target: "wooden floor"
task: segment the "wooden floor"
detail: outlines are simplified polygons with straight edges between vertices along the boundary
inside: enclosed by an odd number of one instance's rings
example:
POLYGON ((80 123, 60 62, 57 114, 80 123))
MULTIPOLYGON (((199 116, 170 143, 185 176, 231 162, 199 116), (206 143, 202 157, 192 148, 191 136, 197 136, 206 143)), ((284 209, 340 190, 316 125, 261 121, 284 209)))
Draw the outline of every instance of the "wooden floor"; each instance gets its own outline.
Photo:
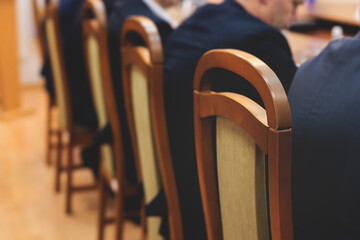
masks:
MULTIPOLYGON (((95 240, 97 231, 97 200, 97 191, 75 194, 73 207, 74 213, 70 216, 65 215, 65 175, 62 179, 62 190, 58 194, 54 192, 54 167, 45 165, 45 136, 46 104, 47 100, 45 92, 41 86, 37 87, 29 87, 23 90, 22 97, 23 107, 33 109, 31 114, 9 121, 0 121, 0 240, 95 240)), ((131 222, 126 222, 124 233, 124 240, 140 240, 140 229, 131 222)), ((89 171, 85 170, 75 176, 75 182, 90 182, 94 179, 89 171)), ((114 228, 110 225, 106 230, 106 239, 113 239, 114 228)))

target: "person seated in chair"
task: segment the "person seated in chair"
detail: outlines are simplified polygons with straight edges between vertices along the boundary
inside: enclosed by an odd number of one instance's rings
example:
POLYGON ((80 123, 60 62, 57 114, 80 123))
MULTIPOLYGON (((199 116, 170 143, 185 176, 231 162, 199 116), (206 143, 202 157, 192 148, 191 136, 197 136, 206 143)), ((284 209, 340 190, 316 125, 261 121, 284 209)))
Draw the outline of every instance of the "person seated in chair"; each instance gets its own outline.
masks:
POLYGON ((359 96, 360 86, 360 31, 355 37, 336 40, 332 42, 316 57, 303 64, 297 72, 289 92, 289 100, 292 116, 293 141, 292 158, 292 187, 293 219, 295 240, 305 239, 310 240, 320 239, 335 240, 341 240, 360 239, 360 182, 359 178, 360 164, 358 151, 360 142, 360 100, 359 96))
MULTIPOLYGON (((63 50, 67 44, 69 36, 71 33, 71 29, 73 26, 77 16, 81 10, 82 4, 84 0, 63 0, 59 2, 59 10, 60 32, 60 39, 63 50)), ((42 75, 45 79, 45 86, 51 100, 55 98, 54 82, 51 69, 50 58, 48 52, 45 52, 45 57, 41 72, 42 75)), ((45 38, 45 43, 47 43, 45 38)))
MULTIPOLYGON (((116 2, 112 12, 108 17, 108 48, 110 60, 110 65, 115 98, 121 123, 122 140, 123 146, 124 156, 126 164, 125 177, 129 182, 137 182, 135 163, 125 109, 122 85, 121 59, 120 52, 120 37, 122 27, 127 17, 134 15, 139 15, 144 16, 152 20, 157 27, 163 44, 165 43, 172 32, 171 19, 161 7, 160 1, 148 0, 124 0, 116 2)), ((108 123, 96 137, 92 145, 84 149, 81 154, 84 164, 90 167, 94 174, 95 178, 98 178, 99 172, 99 147, 103 144, 112 144, 112 137, 111 128, 108 123)), ((125 200, 125 209, 132 210, 139 209, 142 190, 139 190, 138 195, 125 200)), ((139 45, 145 45, 143 39, 137 39, 139 45)))
MULTIPOLYGON (((203 54, 212 49, 232 48, 248 52, 264 61, 277 75, 287 91, 293 78, 296 69, 287 41, 278 29, 287 28, 296 14, 296 7, 303 0, 227 0, 220 4, 208 4, 200 8, 176 29, 171 36, 165 49, 164 83, 165 91, 165 101, 169 138, 173 163, 180 201, 184 230, 184 239, 206 239, 206 233, 198 180, 194 136, 193 109, 193 80, 196 64, 203 54)), ((221 83, 222 87, 214 86, 216 91, 230 89, 245 95, 261 103, 259 96, 246 82, 236 78, 231 73, 215 71, 211 73, 222 79, 221 83)))
MULTIPOLYGON (((97 122, 94 105, 93 106, 88 77, 86 71, 83 47, 82 30, 81 18, 82 6, 85 0, 61 0, 59 3, 59 12, 60 38, 63 52, 64 60, 72 106, 73 121, 78 125, 81 125, 90 128, 94 128, 97 126, 97 122)), ((51 100, 55 98, 54 83, 50 62, 50 58, 46 52, 44 64, 42 70, 42 74, 45 78, 45 84, 51 100)), ((113 2, 117 0, 103 0, 107 10, 111 11, 113 2)))
MULTIPOLYGON (((120 35, 123 24, 127 17, 134 15, 142 15, 152 20, 158 28, 163 45, 165 43, 172 32, 171 19, 160 5, 161 1, 147 0, 120 0, 115 2, 112 12, 108 17, 108 48, 110 60, 110 65, 115 96, 121 123, 121 129, 123 137, 123 146, 127 170, 125 171, 127 180, 132 181, 136 181, 136 174, 130 137, 125 110, 124 99, 123 99, 121 64, 120 47, 120 35)), ((112 143, 112 137, 110 125, 108 124, 96 137, 93 144, 82 151, 82 157, 84 164, 89 166, 93 170, 95 177, 98 177, 99 171, 98 167, 99 165, 99 147, 101 144, 112 143)), ((143 39, 138 39, 138 45, 144 45, 143 39)))

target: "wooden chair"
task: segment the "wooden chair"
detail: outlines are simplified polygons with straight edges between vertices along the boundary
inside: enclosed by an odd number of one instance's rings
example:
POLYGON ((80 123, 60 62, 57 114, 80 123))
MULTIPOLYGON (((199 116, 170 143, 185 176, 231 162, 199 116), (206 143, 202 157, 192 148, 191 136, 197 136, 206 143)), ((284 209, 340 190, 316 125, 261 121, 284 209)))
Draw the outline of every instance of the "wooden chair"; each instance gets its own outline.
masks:
MULTIPOLYGON (((72 211, 71 201, 72 197, 72 193, 80 191, 95 189, 97 185, 76 186, 78 187, 73 186, 72 175, 74 170, 83 168, 83 165, 79 165, 75 166, 73 162, 73 149, 78 146, 86 145, 92 143, 95 132, 83 126, 75 125, 72 120, 71 102, 67 78, 64 64, 62 47, 60 40, 58 4, 56 0, 46 0, 46 15, 45 24, 47 41, 49 46, 49 52, 54 80, 56 101, 57 103, 59 113, 59 145, 62 144, 62 135, 67 132, 68 136, 68 145, 67 157, 68 163, 66 168, 61 166, 61 151, 58 152, 58 157, 56 163, 55 188, 58 192, 60 188, 60 173, 66 169, 67 175, 66 209, 66 211, 69 215, 72 211)), ((60 145, 59 149, 63 148, 60 145)))
POLYGON ((37 0, 32 0, 33 15, 35 28, 36 28, 37 35, 37 39, 39 44, 39 50, 42 58, 44 59, 45 53, 46 52, 44 40, 44 25, 43 25, 45 17, 45 9, 40 6, 39 5, 37 0))
POLYGON ((100 165, 99 214, 98 225, 99 223, 98 239, 103 239, 105 225, 115 221, 116 228, 115 239, 122 239, 123 221, 125 217, 133 217, 139 214, 135 212, 124 213, 124 200, 126 196, 135 196, 137 192, 137 185, 126 183, 124 170, 125 168, 120 120, 117 110, 110 69, 108 50, 106 12, 103 2, 99 0, 87 0, 84 4, 82 16, 83 18, 83 34, 84 50, 86 57, 88 73, 99 124, 99 130, 104 128, 108 121, 110 122, 113 136, 113 145, 108 144, 101 146, 100 153, 101 160, 100 165), (115 218, 106 218, 105 213, 107 194, 106 188, 112 190, 115 194, 115 218))
POLYGON ((291 201, 291 118, 289 106, 285 92, 279 80, 272 70, 260 60, 250 54, 236 50, 214 50, 205 54, 198 63, 194 80, 194 121, 198 171, 208 239, 212 240, 251 239, 262 240, 266 239, 279 240, 293 240, 291 201), (254 86, 260 95, 264 104, 265 109, 250 99, 242 95, 229 92, 211 92, 211 83, 222 79, 213 79, 214 74, 206 74, 215 69, 224 69, 241 76, 254 86), (213 139, 216 135, 216 153, 213 149, 213 139), (216 129, 212 126, 216 118, 216 129), (213 161, 215 152, 217 161, 213 161))
MULTIPOLYGON (((45 31, 44 27, 45 15, 45 5, 43 8, 39 5, 37 0, 32 0, 34 23, 37 33, 37 40, 39 47, 40 54, 42 58, 42 61, 44 61, 46 53, 47 53, 47 48, 45 42, 45 31)), ((51 139, 53 135, 58 136, 57 130, 51 128, 51 123, 53 122, 52 117, 52 109, 56 108, 55 100, 50 98, 49 99, 48 109, 47 124, 47 128, 46 145, 47 143, 46 152, 46 162, 49 166, 51 163, 51 158, 50 154, 52 149, 56 148, 57 145, 52 143, 51 139)))
POLYGON ((121 46, 123 85, 125 101, 125 105, 138 173, 139 182, 143 184, 144 194, 143 209, 141 217, 143 229, 143 239, 159 239, 159 233, 160 219, 153 217, 146 217, 144 209, 146 204, 149 204, 159 192, 161 188, 164 188, 167 204, 171 239, 183 239, 182 224, 179 204, 168 140, 164 108, 163 85, 163 55, 161 41, 158 31, 154 23, 145 17, 135 16, 127 19, 122 29, 121 46), (146 46, 135 46, 135 39, 140 36, 144 41, 146 46))

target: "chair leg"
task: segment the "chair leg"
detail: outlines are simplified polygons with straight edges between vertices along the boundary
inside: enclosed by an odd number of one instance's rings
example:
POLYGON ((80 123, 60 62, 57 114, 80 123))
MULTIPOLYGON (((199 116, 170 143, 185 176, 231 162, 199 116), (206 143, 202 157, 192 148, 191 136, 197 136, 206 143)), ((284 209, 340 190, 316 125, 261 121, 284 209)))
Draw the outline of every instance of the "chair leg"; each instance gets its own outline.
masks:
POLYGON ((59 130, 57 133, 58 137, 57 152, 56 160, 55 173, 55 191, 58 192, 60 191, 60 176, 62 168, 61 164, 62 160, 62 132, 59 130))
POLYGON ((105 212, 107 199, 106 186, 105 180, 103 174, 100 174, 99 185, 99 199, 98 218, 98 240, 102 240, 104 239, 105 221, 105 212))
POLYGON ((67 171, 67 182, 66 201, 66 212, 67 214, 71 214, 72 212, 72 196, 73 188, 72 179, 73 161, 73 150, 71 141, 71 137, 68 144, 67 158, 68 162, 67 171))
POLYGON ((120 186, 119 189, 116 193, 115 191, 115 228, 116 226, 115 238, 116 240, 120 240, 122 239, 123 231, 124 211, 124 197, 122 193, 122 189, 120 186))
POLYGON ((146 214, 146 205, 144 200, 143 199, 141 203, 140 218, 141 230, 142 234, 141 238, 142 240, 146 240, 147 239, 146 232, 146 224, 147 226, 146 219, 147 221, 146 214))
POLYGON ((50 99, 49 102, 48 108, 47 125, 47 132, 46 141, 47 145, 46 152, 46 164, 49 165, 51 164, 51 158, 50 160, 51 154, 51 150, 52 146, 51 141, 52 129, 51 131, 52 110, 52 104, 50 99))

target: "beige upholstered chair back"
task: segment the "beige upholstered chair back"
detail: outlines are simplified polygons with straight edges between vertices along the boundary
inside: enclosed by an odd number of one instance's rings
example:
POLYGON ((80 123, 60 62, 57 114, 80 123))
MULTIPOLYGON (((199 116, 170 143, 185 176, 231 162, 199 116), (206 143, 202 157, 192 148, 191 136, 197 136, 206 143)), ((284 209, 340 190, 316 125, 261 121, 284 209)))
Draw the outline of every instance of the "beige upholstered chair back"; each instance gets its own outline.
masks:
MULTIPOLYGON (((123 85, 125 100, 125 104, 138 172, 139 180, 143 185, 144 193, 144 205, 149 204, 159 193, 162 188, 164 189, 168 205, 170 229, 171 239, 182 239, 182 228, 180 211, 175 181, 167 137, 167 131, 164 110, 162 75, 163 73, 163 59, 161 41, 156 27, 152 21, 144 17, 130 17, 124 24, 122 32, 122 59, 123 85), (134 34, 143 38, 146 46, 134 46, 134 34)), ((158 217, 148 217, 146 219, 146 238, 150 240, 163 239, 159 234, 161 219, 158 217)))
POLYGON ((100 55, 99 53, 100 49, 99 44, 95 36, 89 35, 86 40, 87 59, 88 65, 90 83, 92 95, 96 110, 99 126, 100 130, 104 127, 108 121, 108 116, 106 108, 103 85, 102 82, 100 59, 100 55))
POLYGON ((262 61, 247 53, 236 50, 214 50, 205 54, 198 63, 194 81, 194 115, 197 159, 201 192, 205 215, 208 238, 215 240, 223 239, 227 240, 244 239, 258 240, 279 239, 287 240, 293 238, 292 229, 291 201, 291 170, 290 166, 291 154, 291 119, 289 106, 285 92, 280 82, 274 73, 262 61), (211 92, 211 83, 221 79, 212 79, 214 75, 206 74, 209 70, 216 69, 228 70, 241 76, 254 86, 259 93, 265 105, 265 109, 247 97, 239 94, 228 92, 211 92), (214 161, 212 141, 212 136, 216 136, 216 165, 214 161), (212 118, 216 118, 216 131, 212 132, 212 118))
POLYGON ((243 128, 231 120, 224 117, 216 117, 216 138, 217 158, 218 180, 221 215, 222 220, 224 239, 245 239, 268 240, 269 234, 267 214, 266 183, 266 171, 264 153, 257 146, 255 142, 243 128))
MULTIPOLYGON (((87 66, 87 70, 91 88, 92 97, 96 111, 98 122, 98 126, 99 130, 103 129, 109 121, 109 113, 115 110, 108 111, 106 100, 105 85, 110 84, 111 80, 107 50, 108 51, 106 23, 106 13, 102 1, 96 0, 89 0, 85 2, 83 10, 83 32, 84 50, 87 66)), ((111 145, 107 144, 101 146, 100 152, 102 161, 101 162, 108 178, 112 179, 115 175, 113 149, 111 145)))
MULTIPOLYGON (((141 168, 141 174, 143 179, 143 183, 145 203, 147 205, 151 203, 159 193, 162 187, 160 173, 156 153, 152 127, 148 80, 147 77, 137 65, 133 64, 130 69, 130 75, 132 103, 136 137, 140 164, 141 168)), ((162 239, 159 235, 159 231, 161 220, 159 217, 147 217, 147 235, 148 239, 162 239)))
POLYGON ((60 38, 59 17, 59 13, 57 0, 46 0, 46 16, 45 21, 46 37, 48 45, 51 65, 54 81, 56 100, 59 112, 59 127, 64 130, 71 129, 71 110, 69 90, 68 86, 63 57, 63 53, 60 38))

